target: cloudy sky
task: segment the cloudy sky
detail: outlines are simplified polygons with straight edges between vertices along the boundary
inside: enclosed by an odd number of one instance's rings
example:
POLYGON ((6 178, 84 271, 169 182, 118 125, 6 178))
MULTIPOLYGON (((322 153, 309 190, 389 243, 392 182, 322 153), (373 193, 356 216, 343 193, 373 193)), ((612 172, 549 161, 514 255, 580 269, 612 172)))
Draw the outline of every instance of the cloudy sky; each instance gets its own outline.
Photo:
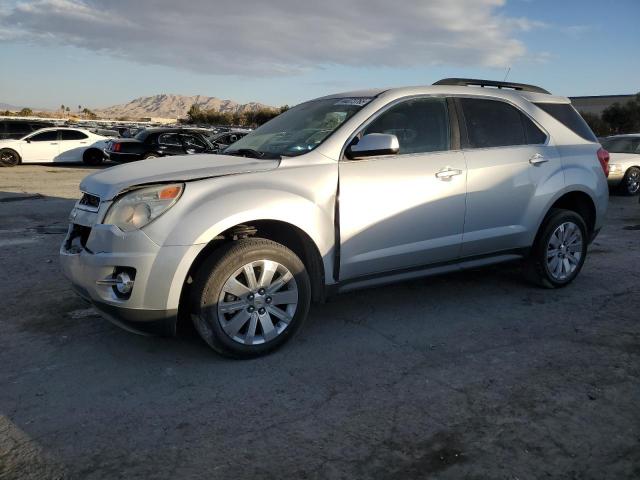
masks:
POLYGON ((194 0, 0 0, 0 102, 37 107, 55 107, 62 103, 70 105, 105 106, 156 93, 200 94, 275 105, 290 104, 327 93, 358 88, 427 84, 444 77, 457 76, 502 79, 510 67, 509 80, 539 84, 562 95, 622 94, 640 91, 640 27, 640 0, 288 0, 250 0, 228 1, 194 0))

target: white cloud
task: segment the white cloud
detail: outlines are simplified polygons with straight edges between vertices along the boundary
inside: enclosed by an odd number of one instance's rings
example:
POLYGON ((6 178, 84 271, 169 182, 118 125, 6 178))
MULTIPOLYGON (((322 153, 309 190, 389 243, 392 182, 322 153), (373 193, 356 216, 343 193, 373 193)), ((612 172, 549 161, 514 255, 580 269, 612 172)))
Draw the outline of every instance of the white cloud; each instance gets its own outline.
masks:
POLYGON ((70 45, 141 63, 162 65, 213 74, 267 75, 290 74, 330 65, 406 67, 437 65, 507 66, 527 54, 526 47, 514 36, 518 32, 544 27, 542 23, 524 18, 507 18, 499 12, 505 0, 325 0, 321 1, 277 0, 208 1, 204 0, 110 0, 26 0, 0 12, 0 38, 39 43, 70 45))

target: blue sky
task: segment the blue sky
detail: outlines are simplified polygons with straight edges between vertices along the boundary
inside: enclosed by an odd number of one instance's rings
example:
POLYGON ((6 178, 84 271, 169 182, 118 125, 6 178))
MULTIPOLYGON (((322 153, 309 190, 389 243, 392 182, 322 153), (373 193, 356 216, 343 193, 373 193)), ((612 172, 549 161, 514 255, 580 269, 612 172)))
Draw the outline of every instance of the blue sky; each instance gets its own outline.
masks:
POLYGON ((635 93, 640 90, 640 0, 601 1, 493 0, 435 0, 429 1, 327 0, 317 7, 294 0, 245 0, 239 9, 227 2, 189 1, 176 7, 172 1, 25 0, 20 2, 0 0, 0 61, 4 68, 0 81, 0 102, 23 106, 51 108, 61 105, 103 107, 158 93, 197 94, 277 105, 292 104, 328 93, 358 88, 427 84, 444 77, 457 76, 502 79, 510 65, 509 80, 541 85, 554 93, 568 96, 635 93))

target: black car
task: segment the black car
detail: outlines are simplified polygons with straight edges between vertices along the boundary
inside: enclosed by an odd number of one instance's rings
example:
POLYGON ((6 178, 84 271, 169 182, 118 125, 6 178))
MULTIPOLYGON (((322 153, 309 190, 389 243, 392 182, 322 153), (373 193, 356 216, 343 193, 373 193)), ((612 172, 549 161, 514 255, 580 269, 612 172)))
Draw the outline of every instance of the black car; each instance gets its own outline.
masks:
POLYGON ((157 157, 179 155, 203 153, 216 153, 217 149, 210 143, 202 133, 195 130, 180 128, 150 128, 141 131, 132 138, 122 138, 111 140, 107 143, 105 154, 111 160, 117 162, 128 162, 157 157))
POLYGON ((35 120, 20 120, 4 119, 0 121, 0 139, 20 139, 30 133, 43 128, 54 127, 55 125, 51 122, 35 120))

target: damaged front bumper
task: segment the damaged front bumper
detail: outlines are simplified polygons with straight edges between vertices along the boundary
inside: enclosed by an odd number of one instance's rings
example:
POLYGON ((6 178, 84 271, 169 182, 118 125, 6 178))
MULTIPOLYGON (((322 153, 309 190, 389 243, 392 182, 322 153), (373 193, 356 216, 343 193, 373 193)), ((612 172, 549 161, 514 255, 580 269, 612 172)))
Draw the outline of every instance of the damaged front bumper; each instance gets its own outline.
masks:
POLYGON ((114 226, 98 223, 108 206, 86 209, 78 202, 70 217, 71 223, 66 237, 60 249, 60 261, 63 272, 72 284, 75 291, 95 306, 106 318, 127 329, 139 333, 174 334, 181 293, 191 265, 203 246, 159 246, 141 230, 125 232, 114 226), (116 280, 123 271, 131 281, 130 290, 117 288, 116 280))

